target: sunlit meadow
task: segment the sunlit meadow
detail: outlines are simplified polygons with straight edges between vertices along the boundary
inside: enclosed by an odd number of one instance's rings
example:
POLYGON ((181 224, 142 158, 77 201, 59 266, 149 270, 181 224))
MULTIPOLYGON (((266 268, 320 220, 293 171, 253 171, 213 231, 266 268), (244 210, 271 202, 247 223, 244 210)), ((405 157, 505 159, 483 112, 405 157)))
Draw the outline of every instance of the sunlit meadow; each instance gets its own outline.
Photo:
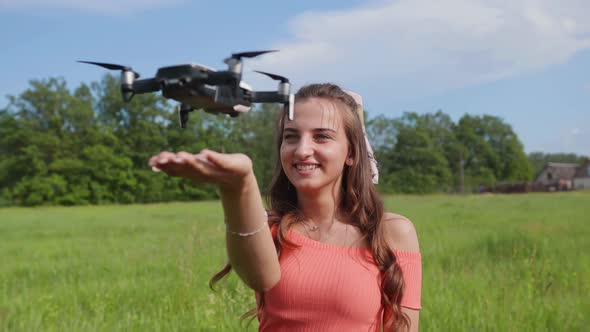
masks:
MULTIPOLYGON (((0 331, 240 331, 257 329, 257 322, 240 321, 240 316, 254 306, 253 294, 233 274, 212 291, 208 285, 209 278, 225 264, 223 217, 220 202, 204 202, 121 206, 12 208, 0 209, 0 331)), ((455 196, 390 196, 385 199, 388 210, 406 215, 415 223, 420 238, 423 261, 423 290, 420 329, 424 331, 590 331, 590 191, 564 193, 507 195, 455 196)))

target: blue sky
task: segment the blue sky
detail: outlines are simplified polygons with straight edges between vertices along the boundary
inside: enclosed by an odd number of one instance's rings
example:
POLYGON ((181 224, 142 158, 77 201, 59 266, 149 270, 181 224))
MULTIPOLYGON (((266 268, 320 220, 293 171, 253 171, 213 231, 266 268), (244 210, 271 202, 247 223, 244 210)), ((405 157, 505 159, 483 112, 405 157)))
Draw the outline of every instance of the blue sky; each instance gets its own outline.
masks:
POLYGON ((17 95, 27 88, 30 80, 62 76, 72 89, 81 83, 99 80, 104 72, 97 68, 76 63, 79 59, 131 65, 145 77, 154 75, 158 67, 181 63, 199 63, 220 69, 224 69, 223 58, 233 52, 275 48, 282 51, 247 62, 244 78, 256 89, 273 89, 276 83, 251 72, 256 69, 288 76, 296 87, 306 83, 327 81, 334 82, 363 95, 365 106, 371 117, 380 114, 399 116, 403 111, 432 112, 441 109, 457 120, 464 114, 489 114, 501 117, 512 126, 525 146, 525 151, 570 152, 590 156, 590 19, 590 0, 405 0, 275 1, 97 0, 0 0, 0 74, 0 107, 7 104, 6 95, 17 95))

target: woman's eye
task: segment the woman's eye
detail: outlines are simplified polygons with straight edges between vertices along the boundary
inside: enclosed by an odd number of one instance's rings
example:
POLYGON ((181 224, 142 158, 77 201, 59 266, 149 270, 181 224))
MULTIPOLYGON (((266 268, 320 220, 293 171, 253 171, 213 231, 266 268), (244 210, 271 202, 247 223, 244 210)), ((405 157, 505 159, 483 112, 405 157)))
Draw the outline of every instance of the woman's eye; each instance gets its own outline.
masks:
MULTIPOLYGON (((333 138, 332 137, 326 134, 317 134, 313 136, 313 139, 316 141, 323 141, 330 140, 333 138)), ((287 134, 283 135, 283 140, 286 141, 292 141, 290 142, 297 141, 299 138, 299 136, 295 134, 287 134)))
POLYGON ((331 136, 323 134, 318 134, 317 136, 316 134, 316 139, 321 140, 327 140, 331 139, 331 136))
POLYGON ((285 135, 283 136, 283 140, 292 140, 296 139, 296 135, 290 134, 285 135))

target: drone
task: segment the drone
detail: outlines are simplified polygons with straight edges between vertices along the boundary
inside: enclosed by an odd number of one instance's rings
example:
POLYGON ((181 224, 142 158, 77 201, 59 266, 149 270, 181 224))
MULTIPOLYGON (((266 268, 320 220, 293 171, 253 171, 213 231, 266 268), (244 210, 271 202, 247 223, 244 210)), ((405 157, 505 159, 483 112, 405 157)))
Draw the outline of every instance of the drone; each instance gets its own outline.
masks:
POLYGON ((234 53, 223 61, 229 68, 223 71, 217 71, 209 67, 198 64, 186 64, 170 66, 159 68, 154 78, 137 79, 141 76, 130 67, 116 64, 87 61, 77 61, 83 63, 95 65, 111 70, 121 70, 121 91, 123 100, 128 103, 137 94, 156 92, 161 90, 163 97, 181 102, 178 110, 180 126, 185 129, 188 121, 188 114, 196 109, 202 109, 210 113, 222 113, 235 117, 250 110, 253 103, 280 103, 288 114, 288 119, 293 121, 294 113, 294 95, 290 93, 290 84, 288 79, 278 75, 260 71, 254 71, 279 81, 277 91, 254 91, 247 82, 242 81, 242 58, 252 58, 267 53, 276 52, 275 50, 234 53))

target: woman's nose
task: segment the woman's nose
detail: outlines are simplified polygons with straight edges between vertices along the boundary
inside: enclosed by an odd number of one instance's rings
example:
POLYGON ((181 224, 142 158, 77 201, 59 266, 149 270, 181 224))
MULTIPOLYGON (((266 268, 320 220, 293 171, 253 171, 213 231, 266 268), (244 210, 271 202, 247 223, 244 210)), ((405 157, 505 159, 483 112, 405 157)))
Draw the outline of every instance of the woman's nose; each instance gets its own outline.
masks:
POLYGON ((296 147, 295 152, 295 157, 302 160, 307 158, 313 154, 313 142, 312 142, 308 139, 302 137, 299 141, 296 147))

